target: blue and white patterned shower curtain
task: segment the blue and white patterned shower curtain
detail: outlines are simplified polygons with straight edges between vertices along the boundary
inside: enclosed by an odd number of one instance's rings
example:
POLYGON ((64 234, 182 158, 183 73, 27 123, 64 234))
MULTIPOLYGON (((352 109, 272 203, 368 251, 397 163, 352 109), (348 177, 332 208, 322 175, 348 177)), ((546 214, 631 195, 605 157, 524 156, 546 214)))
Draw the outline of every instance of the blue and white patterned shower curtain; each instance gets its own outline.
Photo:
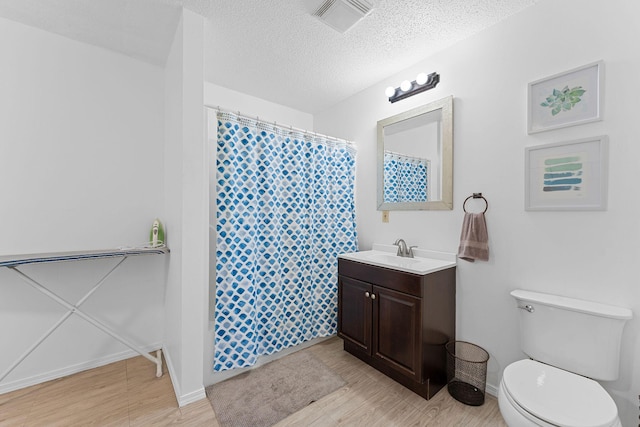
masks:
POLYGON ((350 144, 328 140, 225 112, 218 112, 217 177, 217 235, 214 372, 253 365, 260 355, 267 355, 314 338, 334 334, 337 328, 337 254, 357 251, 354 202, 355 150, 350 144))
POLYGON ((428 170, 430 162, 426 159, 417 157, 413 157, 384 150, 384 201, 388 203, 405 202, 423 202, 428 201, 428 170))

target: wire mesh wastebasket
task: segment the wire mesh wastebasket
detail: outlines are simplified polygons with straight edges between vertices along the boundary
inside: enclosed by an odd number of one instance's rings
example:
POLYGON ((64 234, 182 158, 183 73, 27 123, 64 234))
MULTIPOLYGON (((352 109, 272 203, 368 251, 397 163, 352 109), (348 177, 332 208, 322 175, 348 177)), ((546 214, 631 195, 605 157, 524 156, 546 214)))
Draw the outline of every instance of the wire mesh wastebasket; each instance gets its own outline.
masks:
POLYGON ((474 344, 463 341, 450 341, 445 346, 447 353, 447 387, 450 395, 460 402, 473 406, 479 406, 483 404, 485 399, 485 395, 487 364, 490 355, 482 348, 474 344))

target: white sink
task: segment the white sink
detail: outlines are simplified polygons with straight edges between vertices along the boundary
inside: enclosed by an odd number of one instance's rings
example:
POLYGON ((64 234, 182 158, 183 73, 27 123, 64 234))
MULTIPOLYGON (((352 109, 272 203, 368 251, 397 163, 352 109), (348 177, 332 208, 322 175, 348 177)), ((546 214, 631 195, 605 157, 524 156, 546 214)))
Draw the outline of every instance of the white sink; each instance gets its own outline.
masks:
POLYGON ((451 253, 447 253, 414 248, 414 258, 401 257, 396 255, 398 246, 392 245, 373 244, 373 250, 356 252, 339 255, 339 258, 346 259, 363 263, 421 275, 432 273, 438 271, 456 266, 456 255, 451 253))

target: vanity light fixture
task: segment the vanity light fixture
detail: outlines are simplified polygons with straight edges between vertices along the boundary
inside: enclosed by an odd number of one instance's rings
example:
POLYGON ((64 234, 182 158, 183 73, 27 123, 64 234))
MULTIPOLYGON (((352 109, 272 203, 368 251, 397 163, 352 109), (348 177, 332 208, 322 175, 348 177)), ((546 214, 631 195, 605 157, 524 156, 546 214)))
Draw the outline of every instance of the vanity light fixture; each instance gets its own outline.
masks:
POLYGON ((411 82, 407 80, 403 81, 399 88, 387 87, 385 93, 391 103, 401 100, 433 88, 439 83, 440 75, 435 72, 428 75, 425 73, 419 73, 415 80, 411 82))

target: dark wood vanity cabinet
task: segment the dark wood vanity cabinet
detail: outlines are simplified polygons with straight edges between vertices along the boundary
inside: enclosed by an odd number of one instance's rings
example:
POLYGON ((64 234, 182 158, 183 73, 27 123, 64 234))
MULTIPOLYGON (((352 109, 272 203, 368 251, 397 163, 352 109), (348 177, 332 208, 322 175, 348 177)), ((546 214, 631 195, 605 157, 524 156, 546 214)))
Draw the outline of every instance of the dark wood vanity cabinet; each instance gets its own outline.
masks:
POLYGON ((339 258, 338 309, 338 335, 344 340, 344 349, 425 398, 429 399, 446 384, 446 342, 455 339, 455 267, 424 275, 417 275, 339 258))

